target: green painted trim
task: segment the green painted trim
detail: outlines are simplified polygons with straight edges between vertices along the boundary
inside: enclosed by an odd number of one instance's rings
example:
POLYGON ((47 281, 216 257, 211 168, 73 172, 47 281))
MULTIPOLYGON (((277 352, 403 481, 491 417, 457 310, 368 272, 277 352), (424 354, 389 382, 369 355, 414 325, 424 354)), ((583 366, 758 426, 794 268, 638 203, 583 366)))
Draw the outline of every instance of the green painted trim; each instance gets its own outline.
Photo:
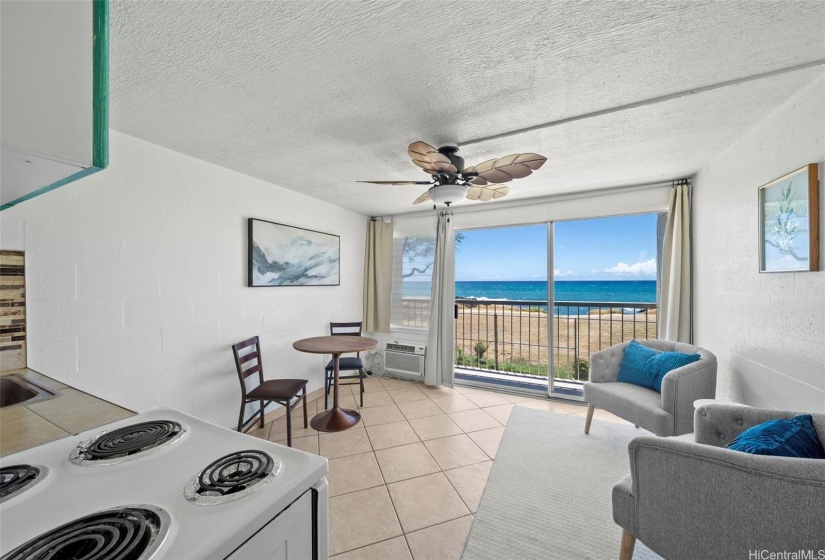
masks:
POLYGON ((93 0, 93 131, 92 166, 101 169, 107 167, 109 162, 109 0, 93 0))
POLYGON ((95 167, 89 167, 58 181, 29 193, 5 204, 0 207, 0 211, 5 210, 25 201, 40 195, 58 188, 67 184, 103 170, 103 168, 95 167))
POLYGON ((23 196, 0 206, 0 211, 5 210, 25 201, 105 169, 109 163, 109 0, 92 0, 93 18, 93 129, 92 166, 46 186, 42 187, 23 196))

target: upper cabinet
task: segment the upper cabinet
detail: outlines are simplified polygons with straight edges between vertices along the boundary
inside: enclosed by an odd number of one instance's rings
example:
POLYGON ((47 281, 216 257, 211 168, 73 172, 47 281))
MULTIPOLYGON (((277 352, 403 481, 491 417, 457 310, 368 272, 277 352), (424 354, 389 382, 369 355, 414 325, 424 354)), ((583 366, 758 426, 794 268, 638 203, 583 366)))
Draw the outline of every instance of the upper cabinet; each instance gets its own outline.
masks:
POLYGON ((1 0, 0 5, 0 130, 2 134, 2 160, 0 164, 0 209, 7 208, 104 168, 108 165, 108 0, 1 0))

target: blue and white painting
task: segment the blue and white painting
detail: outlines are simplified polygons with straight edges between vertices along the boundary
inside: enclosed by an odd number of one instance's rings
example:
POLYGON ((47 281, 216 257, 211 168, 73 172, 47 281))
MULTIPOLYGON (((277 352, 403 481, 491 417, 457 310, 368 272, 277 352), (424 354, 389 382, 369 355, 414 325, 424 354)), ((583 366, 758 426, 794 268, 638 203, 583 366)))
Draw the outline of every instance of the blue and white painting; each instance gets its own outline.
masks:
POLYGON ((248 282, 250 287, 271 286, 322 286, 339 285, 340 253, 340 236, 333 235, 276 223, 249 218, 249 261, 248 282))

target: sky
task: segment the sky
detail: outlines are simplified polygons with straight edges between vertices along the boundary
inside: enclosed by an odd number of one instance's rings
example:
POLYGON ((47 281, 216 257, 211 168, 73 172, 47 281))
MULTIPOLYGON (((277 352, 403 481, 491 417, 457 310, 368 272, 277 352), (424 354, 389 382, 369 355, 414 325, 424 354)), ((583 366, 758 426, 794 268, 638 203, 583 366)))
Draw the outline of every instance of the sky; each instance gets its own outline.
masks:
MULTIPOLYGON (((656 280, 656 214, 639 215, 561 222, 555 223, 555 260, 554 267, 556 280, 656 280)), ((546 249, 547 245, 546 226, 542 225, 463 231, 463 239, 456 254, 456 281, 484 281, 547 280, 546 249)))

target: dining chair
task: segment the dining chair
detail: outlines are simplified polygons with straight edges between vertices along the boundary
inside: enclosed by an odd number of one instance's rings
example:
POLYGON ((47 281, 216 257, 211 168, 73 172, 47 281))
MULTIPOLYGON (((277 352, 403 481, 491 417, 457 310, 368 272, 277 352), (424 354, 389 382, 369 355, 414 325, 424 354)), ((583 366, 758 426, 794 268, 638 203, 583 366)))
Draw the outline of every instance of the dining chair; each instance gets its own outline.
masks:
POLYGON ((259 337, 256 336, 231 346, 241 386, 242 396, 238 424, 238 431, 243 432, 260 415, 260 427, 264 428, 264 413, 266 406, 273 401, 285 407, 287 427, 287 443, 290 448, 292 443, 291 424, 291 412, 303 399, 304 428, 308 428, 308 416, 306 398, 306 386, 309 381, 302 379, 288 379, 264 380, 260 348, 259 337), (259 402, 261 408, 244 422, 244 416, 246 405, 253 402, 259 402), (258 373, 258 385, 248 391, 246 382, 247 378, 258 373))
MULTIPOLYGON (((339 385, 360 385, 360 406, 363 407, 363 403, 364 385, 363 380, 366 375, 363 362, 358 352, 356 357, 340 357, 339 369, 339 385), (341 375, 340 372, 353 371, 357 373, 350 375, 341 375), (340 382, 342 380, 354 380, 357 379, 357 383, 352 381, 345 383, 340 382)), ((330 334, 333 336, 361 336, 362 330, 362 322, 330 322, 330 334)), ((334 363, 331 359, 326 366, 325 371, 325 409, 328 408, 328 395, 334 383, 334 363)))

